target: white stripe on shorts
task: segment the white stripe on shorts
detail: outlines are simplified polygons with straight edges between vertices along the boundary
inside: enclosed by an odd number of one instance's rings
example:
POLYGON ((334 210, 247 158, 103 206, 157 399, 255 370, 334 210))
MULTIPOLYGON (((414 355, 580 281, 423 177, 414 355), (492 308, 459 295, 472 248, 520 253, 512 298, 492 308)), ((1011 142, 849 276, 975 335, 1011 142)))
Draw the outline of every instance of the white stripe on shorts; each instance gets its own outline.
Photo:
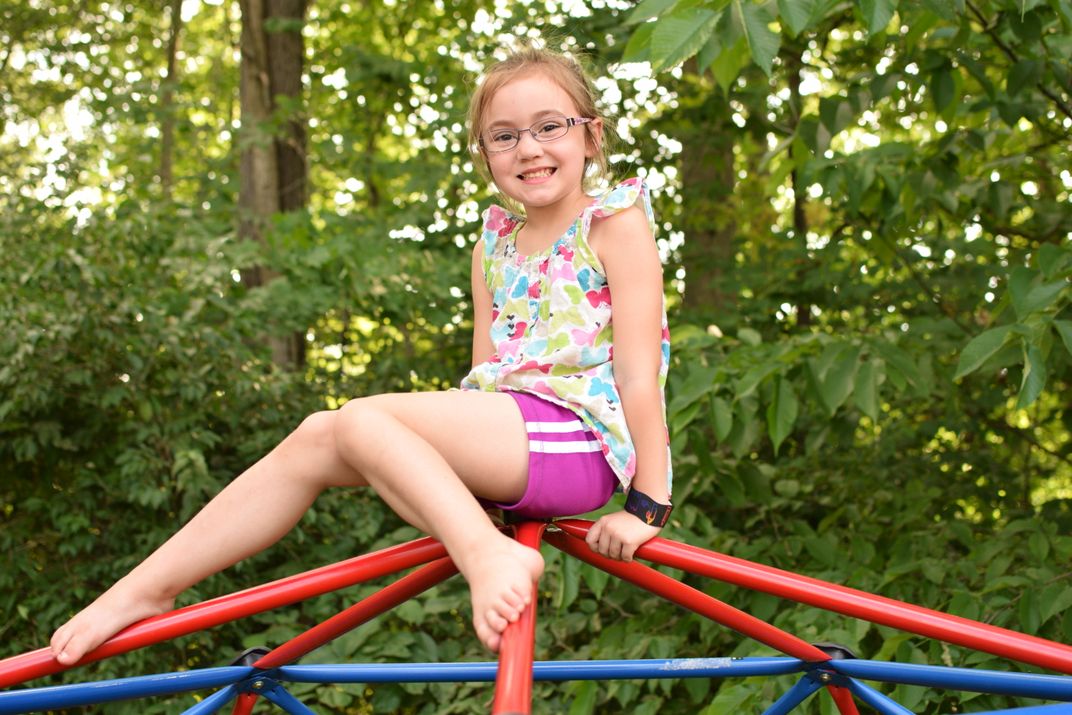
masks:
POLYGON ((579 420, 571 420, 562 422, 543 422, 537 421, 525 423, 528 433, 561 434, 573 432, 587 431, 586 425, 579 420))
POLYGON ((529 445, 530 452, 534 452, 554 454, 585 453, 598 452, 602 450, 599 442, 595 440, 585 441, 551 442, 539 440, 530 440, 529 445))

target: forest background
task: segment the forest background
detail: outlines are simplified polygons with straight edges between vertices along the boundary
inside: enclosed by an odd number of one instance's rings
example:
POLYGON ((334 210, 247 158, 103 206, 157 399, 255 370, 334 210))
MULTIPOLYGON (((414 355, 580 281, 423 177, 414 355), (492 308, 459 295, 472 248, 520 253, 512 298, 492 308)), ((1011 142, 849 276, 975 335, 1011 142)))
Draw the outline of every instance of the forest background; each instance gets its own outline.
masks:
MULTIPOLYGON (((466 259, 492 192, 477 178, 465 149, 465 103, 482 67, 518 39, 533 38, 585 55, 620 141, 612 157, 617 176, 643 175, 653 191, 675 340, 668 401, 678 504, 667 537, 1060 641, 1072 640, 1072 414, 1067 407, 1072 375, 1072 165, 1072 4, 1067 0, 740 0, 365 2, 358 0, 28 0, 4 3, 0 13, 0 632, 6 656, 42 646, 55 626, 121 575, 309 413, 367 393, 448 388, 467 370, 471 323, 466 259)), ((576 658, 760 655, 769 650, 548 552, 537 653, 576 658)), ((180 603, 190 603, 406 540, 417 535, 369 494, 342 491, 324 496, 282 544, 190 590, 180 603)), ((469 626, 464 584, 454 580, 311 655, 304 662, 484 660, 469 626)), ((773 702, 788 682, 770 680, 537 684, 537 697, 547 712, 719 713, 755 711, 773 702)), ((687 582, 808 640, 841 642, 867 658, 1008 668, 995 658, 704 581, 687 582)), ((98 678, 228 663, 247 646, 275 644, 376 588, 368 585, 92 666, 98 678)), ((323 712, 471 713, 487 710, 487 685, 327 686, 300 693, 323 712)), ((1003 698, 898 687, 894 697, 919 713, 970 712, 1009 705, 1003 698)), ((113 707, 110 712, 173 712, 189 698, 113 707)))

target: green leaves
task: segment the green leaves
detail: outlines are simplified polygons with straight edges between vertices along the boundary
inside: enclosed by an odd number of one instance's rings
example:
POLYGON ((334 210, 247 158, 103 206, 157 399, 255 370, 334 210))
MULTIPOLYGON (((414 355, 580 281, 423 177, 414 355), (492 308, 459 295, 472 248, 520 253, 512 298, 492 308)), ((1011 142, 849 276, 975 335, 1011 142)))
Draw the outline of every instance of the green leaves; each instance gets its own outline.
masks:
POLYGON ((767 409, 767 417, 768 431, 776 454, 781 444, 789 434, 797 418, 798 412, 798 401, 788 380, 780 378, 775 385, 774 397, 767 409))
POLYGON ((896 6, 896 0, 857 0, 856 4, 869 34, 873 35, 885 29, 892 17, 896 6))
POLYGON ((1023 319, 1032 313, 1044 310, 1050 307, 1063 292, 1067 294, 1072 287, 1066 279, 1057 280, 1046 282, 1038 271, 1034 271, 1026 267, 1020 266, 1012 270, 1009 277, 1009 294, 1018 319, 1023 319))
POLYGON ((958 379, 978 369, 1004 345, 1007 337, 1012 330, 1013 326, 1002 326, 997 328, 990 329, 971 339, 961 353, 956 371, 953 379, 958 379))
POLYGON ((1016 318, 1015 322, 986 330, 970 340, 961 353, 954 379, 959 379, 979 369, 1008 346, 1019 343, 1022 371, 1017 407, 1022 409, 1034 403, 1046 387, 1049 372, 1048 359, 1057 338, 1068 354, 1072 354, 1072 321, 1054 319, 1072 302, 1072 283, 1069 282, 1072 248, 1048 245, 1045 250, 1039 250, 1036 262, 1038 267, 1016 266, 1008 273, 1006 300, 1011 305, 1016 318))
POLYGON ((692 7, 660 19, 655 25, 650 41, 650 57, 653 73, 673 67, 695 55, 708 40, 719 18, 716 12, 701 7, 692 7))
POLYGON ((828 415, 832 416, 853 391, 860 353, 859 348, 849 345, 841 345, 833 344, 818 359, 809 362, 810 375, 828 415))
POLYGON ((780 17, 785 23, 790 32, 794 36, 800 34, 809 24, 817 4, 817 0, 778 0, 777 5, 780 17))
POLYGON ((1038 345, 1025 342, 1023 346, 1023 372, 1020 390, 1017 402, 1017 407, 1022 409, 1032 404, 1042 392, 1047 380, 1046 364, 1038 345))
MULTIPOLYGON (((686 362, 674 368, 669 389, 668 417, 675 440, 698 425, 707 425, 716 441, 738 456, 746 454, 764 433, 776 455, 802 424, 823 423, 840 413, 853 420, 865 415, 874 422, 882 418, 882 390, 904 391, 919 389, 919 367, 904 353, 889 345, 872 345, 860 340, 832 339, 826 336, 807 336, 786 340, 777 345, 763 343, 753 331, 740 332, 749 339, 735 342, 733 350, 718 360, 718 367, 707 367, 687 358, 692 349, 677 350, 675 354, 686 362), (888 373, 898 377, 887 386, 888 373)), ((804 449, 812 450, 819 443, 809 443, 804 449)), ((675 441, 676 449, 684 448, 680 441, 675 441)))
MULTIPOLYGON (((769 27, 773 19, 766 5, 757 4, 751 0, 718 0, 702 3, 676 3, 659 0, 650 0, 640 4, 629 17, 629 23, 644 22, 634 32, 627 46, 625 57, 628 61, 650 60, 654 73, 670 69, 695 56, 703 69, 710 69, 724 87, 728 85, 748 61, 753 62, 769 75, 780 44, 780 36, 769 27)), ((789 23, 798 32, 806 26, 812 11, 812 1, 797 3, 786 1, 789 23)))
POLYGON ((768 75, 771 75, 773 59, 777 54, 780 42, 780 37, 769 28, 769 24, 772 19, 764 6, 755 4, 749 0, 732 0, 733 17, 745 39, 753 61, 768 75))

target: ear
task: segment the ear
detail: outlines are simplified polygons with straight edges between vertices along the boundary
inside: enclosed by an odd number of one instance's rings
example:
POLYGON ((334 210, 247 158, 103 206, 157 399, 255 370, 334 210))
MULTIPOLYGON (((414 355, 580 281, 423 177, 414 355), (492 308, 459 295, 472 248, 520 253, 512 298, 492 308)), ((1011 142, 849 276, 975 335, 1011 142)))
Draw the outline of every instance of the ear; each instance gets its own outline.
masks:
POLYGON ((584 127, 590 131, 586 135, 586 147, 585 154, 586 158, 593 158, 597 156, 602 147, 603 133, 603 122, 601 118, 596 118, 584 127))

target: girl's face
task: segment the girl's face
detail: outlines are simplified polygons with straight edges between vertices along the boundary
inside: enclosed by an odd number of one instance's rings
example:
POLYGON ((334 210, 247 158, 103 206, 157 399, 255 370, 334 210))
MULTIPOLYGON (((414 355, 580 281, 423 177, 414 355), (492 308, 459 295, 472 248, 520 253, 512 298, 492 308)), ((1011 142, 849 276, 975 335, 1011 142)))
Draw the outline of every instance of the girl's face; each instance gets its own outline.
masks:
MULTIPOLYGON (((565 135, 547 142, 537 141, 527 129, 550 117, 578 118, 579 114, 574 102, 558 84, 542 73, 534 72, 513 80, 498 89, 489 102, 482 131, 483 136, 496 129, 520 130, 520 140, 514 149, 497 153, 484 152, 496 186, 508 196, 522 204, 530 214, 533 209, 561 207, 573 211, 586 199, 582 185, 585 161, 594 155, 596 150, 586 139, 585 125, 571 126, 565 135)), ((597 119, 589 124, 597 138, 601 135, 601 122, 597 119)))

